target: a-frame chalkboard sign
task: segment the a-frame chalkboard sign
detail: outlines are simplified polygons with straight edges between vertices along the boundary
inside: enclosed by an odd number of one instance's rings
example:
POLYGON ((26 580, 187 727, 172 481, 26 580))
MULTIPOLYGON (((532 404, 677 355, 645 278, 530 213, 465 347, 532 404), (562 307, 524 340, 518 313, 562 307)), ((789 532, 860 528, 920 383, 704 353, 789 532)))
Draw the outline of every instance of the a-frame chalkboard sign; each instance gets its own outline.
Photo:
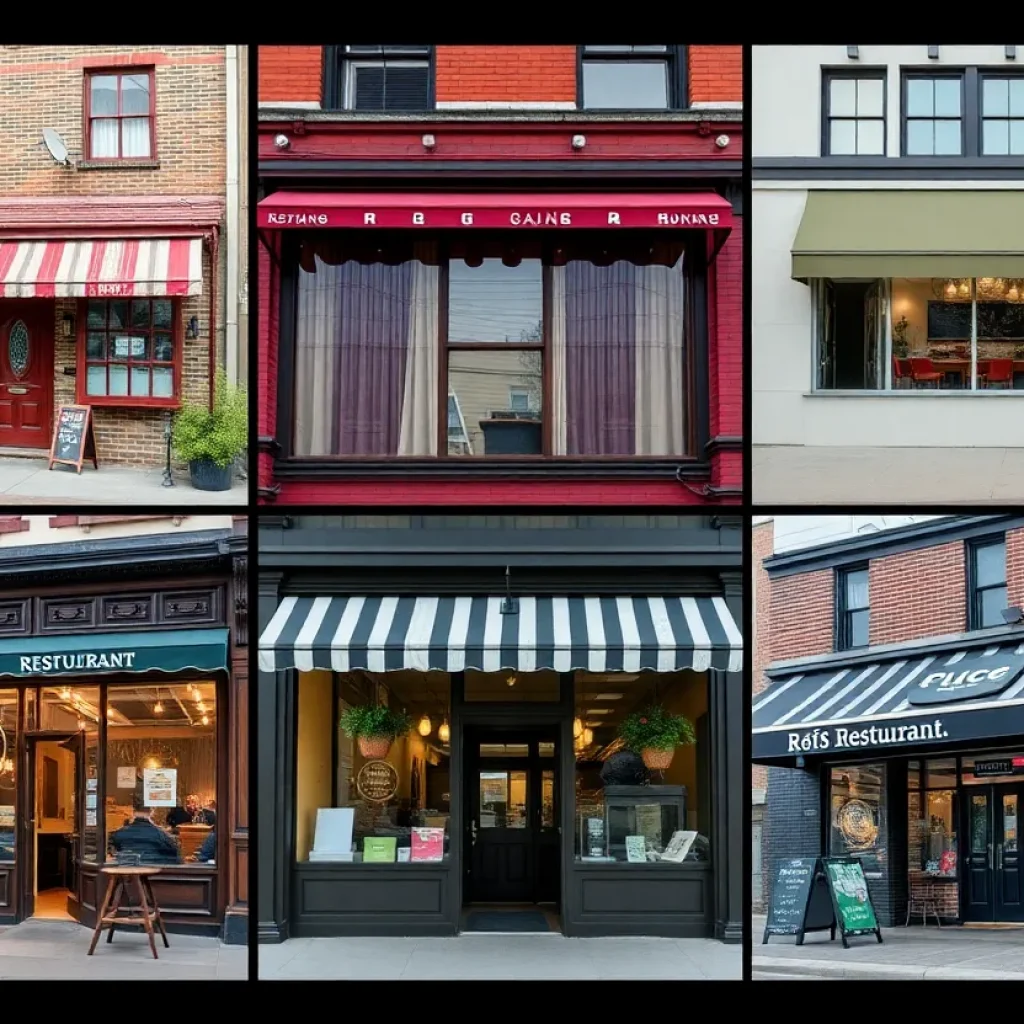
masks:
POLYGON ((85 459, 90 459, 98 471, 98 462, 93 424, 90 406, 66 405, 58 408, 54 426, 54 431, 49 458, 49 469, 52 470, 54 464, 63 464, 74 465, 80 475, 85 459))
POLYGON ((838 923, 844 948, 849 948, 848 937, 874 935, 879 943, 883 942, 880 929, 860 860, 853 858, 823 858, 822 861, 835 916, 838 923))
POLYGON ((770 936, 796 935, 796 945, 803 945, 805 932, 830 930, 830 939, 834 941, 836 929, 836 916, 820 857, 788 858, 777 864, 762 944, 767 944, 770 936))

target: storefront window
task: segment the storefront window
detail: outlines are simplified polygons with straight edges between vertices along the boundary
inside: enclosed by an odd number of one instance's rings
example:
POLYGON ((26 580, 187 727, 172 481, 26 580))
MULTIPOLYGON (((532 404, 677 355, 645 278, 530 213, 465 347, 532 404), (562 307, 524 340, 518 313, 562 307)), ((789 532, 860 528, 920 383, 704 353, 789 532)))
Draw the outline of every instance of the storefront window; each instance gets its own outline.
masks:
POLYGON ((887 806, 885 793, 886 769, 884 764, 830 768, 830 829, 829 852, 832 857, 856 857, 861 860, 865 876, 869 878, 882 878, 887 860, 887 806))
POLYGON ((952 278, 860 280, 822 280, 814 285, 816 304, 817 388, 828 390, 968 390, 990 392, 1024 388, 1024 278, 952 278))
POLYGON ((575 673, 575 697, 576 811, 575 858, 579 862, 674 863, 709 860, 710 810, 708 780, 708 749, 701 743, 707 710, 707 677, 694 673, 575 673), (619 733, 631 715, 648 720, 656 717, 659 713, 684 718, 687 738, 696 741, 662 751, 653 748, 627 749, 619 733))
POLYGON ((100 706, 100 688, 96 686, 83 687, 63 685, 50 687, 42 687, 39 692, 38 717, 38 729, 57 732, 91 728, 94 732, 101 713, 100 706))
POLYGON ((163 685, 111 686, 107 692, 107 735, 104 772, 106 846, 108 859, 135 859, 144 864, 170 864, 214 860, 216 851, 217 739, 216 683, 205 681, 163 685))
POLYGON ((932 877, 956 879, 958 877, 956 767, 956 758, 930 760, 923 763, 923 774, 919 769, 908 778, 908 866, 912 879, 917 873, 932 877))
MULTIPOLYGON (((404 671, 375 675, 364 672, 335 674, 318 671, 299 673, 297 714, 296 855, 297 862, 366 863, 446 862, 450 855, 450 762, 451 758, 450 679, 445 673, 404 671), (411 728, 397 737, 350 736, 341 725, 342 714, 352 708, 369 708, 381 704, 409 718, 411 728)), ((501 773, 502 779, 486 780, 489 813, 508 815, 516 794, 515 771, 501 773)))
POLYGON ((18 724, 18 689, 0 690, 0 862, 10 862, 15 860, 16 836, 16 775, 18 724))

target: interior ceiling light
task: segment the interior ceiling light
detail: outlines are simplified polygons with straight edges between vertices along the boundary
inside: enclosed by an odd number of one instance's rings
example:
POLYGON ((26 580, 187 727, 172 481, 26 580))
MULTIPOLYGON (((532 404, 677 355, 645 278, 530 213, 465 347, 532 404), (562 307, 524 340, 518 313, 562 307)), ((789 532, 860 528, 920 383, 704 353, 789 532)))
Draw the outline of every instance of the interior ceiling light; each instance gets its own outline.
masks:
POLYGON ((420 735, 424 737, 429 736, 433 728, 431 720, 428 715, 424 714, 418 724, 418 731, 420 735))
POLYGON ((156 715, 160 715, 164 713, 164 708, 162 702, 158 699, 153 708, 153 710, 156 715))
POLYGON ((624 695, 621 693, 601 693, 594 695, 593 700, 620 700, 624 695))
POLYGON ((513 687, 517 680, 515 675, 510 675, 506 680, 508 687, 513 687))
POLYGON ((589 728, 585 728, 582 735, 582 739, 584 747, 591 745, 593 742, 593 731, 589 728))
POLYGON ((448 743, 450 739, 450 728, 446 720, 445 720, 438 729, 438 737, 442 743, 448 743))
POLYGON ((208 715, 204 714, 201 719, 202 726, 209 726, 209 719, 208 715))
POLYGON ((63 686, 60 691, 60 698, 65 701, 70 701, 72 698, 72 692, 69 686, 63 686))
POLYGON ((573 724, 573 731, 574 737, 578 738, 582 735, 584 727, 581 718, 576 717, 573 724))
POLYGON ((613 713, 613 709, 607 708, 590 708, 592 709, 587 709, 586 714, 591 716, 596 715, 608 715, 613 713))

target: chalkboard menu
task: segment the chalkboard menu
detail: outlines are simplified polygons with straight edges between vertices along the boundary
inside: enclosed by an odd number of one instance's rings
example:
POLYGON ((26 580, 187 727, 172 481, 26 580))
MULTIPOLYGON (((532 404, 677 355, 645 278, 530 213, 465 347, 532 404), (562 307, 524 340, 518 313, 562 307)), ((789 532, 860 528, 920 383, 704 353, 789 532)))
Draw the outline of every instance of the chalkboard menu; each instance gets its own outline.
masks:
POLYGON ((762 944, 767 943, 770 936, 796 935, 796 945, 803 945, 805 932, 829 930, 831 939, 835 938, 836 921, 834 909, 819 857, 785 859, 777 864, 762 944))
POLYGON ((90 406, 69 405, 59 407, 55 421, 48 468, 52 470, 54 464, 73 464, 80 475, 85 459, 90 459, 98 470, 95 440, 90 406))
MULTIPOLYGON (((977 322, 978 338, 984 340, 1009 340, 1024 341, 1024 303, 1014 304, 1002 302, 978 302, 977 307, 977 322)), ((969 341, 971 337, 971 323, 972 309, 970 302, 928 302, 928 341, 969 341)))
POLYGON ((883 941, 861 864, 856 858, 827 858, 822 861, 844 948, 848 948, 848 937, 862 935, 875 935, 879 944, 883 941))

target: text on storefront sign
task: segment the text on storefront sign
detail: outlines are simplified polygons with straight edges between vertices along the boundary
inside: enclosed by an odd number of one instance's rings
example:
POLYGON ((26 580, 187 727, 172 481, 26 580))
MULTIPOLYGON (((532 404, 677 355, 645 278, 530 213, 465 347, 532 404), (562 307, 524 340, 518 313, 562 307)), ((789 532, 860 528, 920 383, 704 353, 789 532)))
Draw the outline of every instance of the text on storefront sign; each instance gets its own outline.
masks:
POLYGON ((810 730, 804 733, 790 732, 787 737, 787 752, 792 753, 876 747, 950 738, 940 718, 931 723, 900 725, 873 726, 862 728, 834 727, 810 730))
POLYGON ((136 651, 113 652, 19 656, 21 672, 27 674, 44 674, 54 672, 66 672, 79 670, 118 669, 133 670, 136 651))
MULTIPOLYGON (((440 211, 429 214, 424 211, 401 212, 393 210, 384 215, 375 211, 365 211, 358 215, 361 226, 372 227, 430 226, 437 227, 465 226, 506 227, 557 227, 594 226, 596 220, 606 226, 627 226, 623 214, 618 211, 591 212, 574 220, 574 213, 565 211, 514 211, 510 212, 440 211)), ((287 227, 301 227, 354 226, 345 222, 347 218, 340 216, 333 218, 328 213, 267 211, 266 226, 287 227)), ((712 228, 722 226, 721 214, 711 212, 686 212, 656 211, 646 217, 651 226, 712 228)))

